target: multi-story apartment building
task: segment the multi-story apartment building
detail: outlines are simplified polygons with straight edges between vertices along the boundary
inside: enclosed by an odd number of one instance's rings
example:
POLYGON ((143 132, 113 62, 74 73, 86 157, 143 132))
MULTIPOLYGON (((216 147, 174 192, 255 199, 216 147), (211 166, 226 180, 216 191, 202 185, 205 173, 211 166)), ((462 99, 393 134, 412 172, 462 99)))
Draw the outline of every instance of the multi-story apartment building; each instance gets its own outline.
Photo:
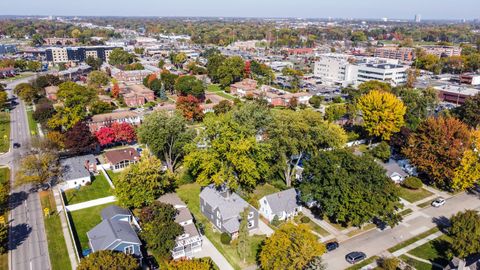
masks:
POLYGON ((420 47, 428 54, 432 54, 435 55, 439 57, 443 57, 460 56, 462 51, 462 48, 457 46, 437 46, 433 45, 435 46, 424 46, 420 47))
POLYGON ((414 48, 405 47, 387 46, 385 47, 379 47, 375 49, 374 56, 379 58, 383 58, 396 59, 402 61, 413 61, 414 55, 414 48))
POLYGON ((87 47, 54 47, 46 49, 46 60, 54 64, 58 63, 77 62, 81 62, 86 61, 87 57, 91 56, 95 58, 101 58, 103 61, 108 62, 109 56, 112 50, 117 47, 99 46, 89 46, 87 47))

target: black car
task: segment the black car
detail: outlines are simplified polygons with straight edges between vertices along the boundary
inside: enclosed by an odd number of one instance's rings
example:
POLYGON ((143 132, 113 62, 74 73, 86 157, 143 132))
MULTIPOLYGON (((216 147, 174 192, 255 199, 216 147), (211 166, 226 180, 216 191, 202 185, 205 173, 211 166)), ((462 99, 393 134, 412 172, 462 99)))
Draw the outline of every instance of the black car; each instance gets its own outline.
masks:
POLYGON ((13 148, 17 149, 21 147, 20 143, 13 143, 13 148))
POLYGON ((383 221, 380 219, 376 217, 374 219, 373 217, 373 222, 377 227, 379 229, 382 231, 386 229, 388 225, 383 221))
POLYGON ((330 242, 326 244, 326 247, 327 251, 332 251, 338 248, 339 247, 339 243, 337 242, 330 242))
POLYGON ((354 264, 359 262, 365 259, 366 259, 366 254, 362 252, 355 251, 350 253, 345 256, 346 261, 350 263, 350 264, 354 264))

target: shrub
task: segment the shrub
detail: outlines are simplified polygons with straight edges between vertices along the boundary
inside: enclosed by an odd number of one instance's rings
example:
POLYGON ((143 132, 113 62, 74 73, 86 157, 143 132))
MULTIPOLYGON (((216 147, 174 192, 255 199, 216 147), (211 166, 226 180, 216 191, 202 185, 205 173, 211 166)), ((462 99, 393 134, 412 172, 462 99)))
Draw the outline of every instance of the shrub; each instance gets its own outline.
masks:
POLYGON ((391 155, 391 151, 390 146, 385 142, 383 141, 370 151, 371 155, 385 162, 388 161, 391 155))
POLYGON ((403 182, 403 186, 407 188, 416 190, 421 188, 423 185, 422 181, 419 178, 415 177, 409 177, 403 182))
POLYGON ((221 235, 220 239, 222 244, 227 245, 229 245, 232 239, 230 235, 227 233, 223 232, 221 235))
POLYGON ((276 227, 278 227, 280 225, 280 221, 278 217, 278 216, 275 215, 271 222, 272 225, 276 227))
POLYGON ((209 99, 208 99, 204 102, 207 104, 211 104, 213 102, 209 99))
POLYGON ((312 220, 310 218, 306 216, 302 216, 300 219, 301 223, 305 223, 303 224, 308 223, 312 220))
POLYGON ((385 270, 396 270, 398 267, 400 263, 399 259, 392 257, 390 258, 384 257, 380 259, 379 260, 378 262, 381 268, 385 270))

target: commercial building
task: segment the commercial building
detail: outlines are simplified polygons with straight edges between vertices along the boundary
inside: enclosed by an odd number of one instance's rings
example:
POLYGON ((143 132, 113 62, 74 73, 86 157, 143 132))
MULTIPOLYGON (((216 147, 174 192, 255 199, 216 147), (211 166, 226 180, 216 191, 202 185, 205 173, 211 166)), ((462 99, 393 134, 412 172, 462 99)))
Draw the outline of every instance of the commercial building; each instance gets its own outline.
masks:
POLYGON ((459 105, 463 104, 467 98, 471 97, 479 93, 480 93, 479 89, 464 87, 465 86, 449 85, 446 85, 442 86, 437 86, 433 88, 438 91, 438 95, 440 100, 447 102, 453 103, 459 105))
POLYGON ((46 38, 44 39, 45 43, 45 45, 52 46, 60 45, 65 46, 65 45, 69 46, 74 45, 76 44, 78 40, 75 38, 57 38, 53 37, 55 38, 46 38))
POLYGON ((0 55, 7 54, 11 53, 12 54, 16 53, 17 51, 16 45, 4 44, 0 44, 0 55))
POLYGON ((117 47, 97 46, 89 46, 87 47, 53 47, 46 49, 46 60, 54 64, 58 63, 77 62, 83 62, 90 56, 95 58, 99 58, 108 63, 109 56, 112 50, 117 47))
POLYGON ((460 76, 460 82, 463 84, 475 85, 480 85, 480 74, 470 73, 465 73, 460 76))

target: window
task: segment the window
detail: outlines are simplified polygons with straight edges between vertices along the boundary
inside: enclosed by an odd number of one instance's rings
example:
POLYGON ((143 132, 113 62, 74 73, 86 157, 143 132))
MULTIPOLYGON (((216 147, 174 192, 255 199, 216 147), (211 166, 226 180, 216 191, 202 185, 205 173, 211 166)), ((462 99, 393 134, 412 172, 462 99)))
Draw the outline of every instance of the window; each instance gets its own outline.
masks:
POLYGON ((221 229, 221 224, 222 226, 221 221, 221 220, 217 220, 217 227, 221 229))
POLYGON ((254 216, 254 212, 249 212, 248 217, 248 219, 252 219, 254 216))
POLYGON ((134 254, 134 249, 133 245, 131 245, 124 248, 124 253, 127 254, 134 254))
POLYGON ((251 228, 255 226, 255 224, 253 220, 249 220, 251 221, 248 221, 248 228, 251 228))
POLYGON ((217 218, 220 218, 221 216, 219 211, 217 211, 217 218))

